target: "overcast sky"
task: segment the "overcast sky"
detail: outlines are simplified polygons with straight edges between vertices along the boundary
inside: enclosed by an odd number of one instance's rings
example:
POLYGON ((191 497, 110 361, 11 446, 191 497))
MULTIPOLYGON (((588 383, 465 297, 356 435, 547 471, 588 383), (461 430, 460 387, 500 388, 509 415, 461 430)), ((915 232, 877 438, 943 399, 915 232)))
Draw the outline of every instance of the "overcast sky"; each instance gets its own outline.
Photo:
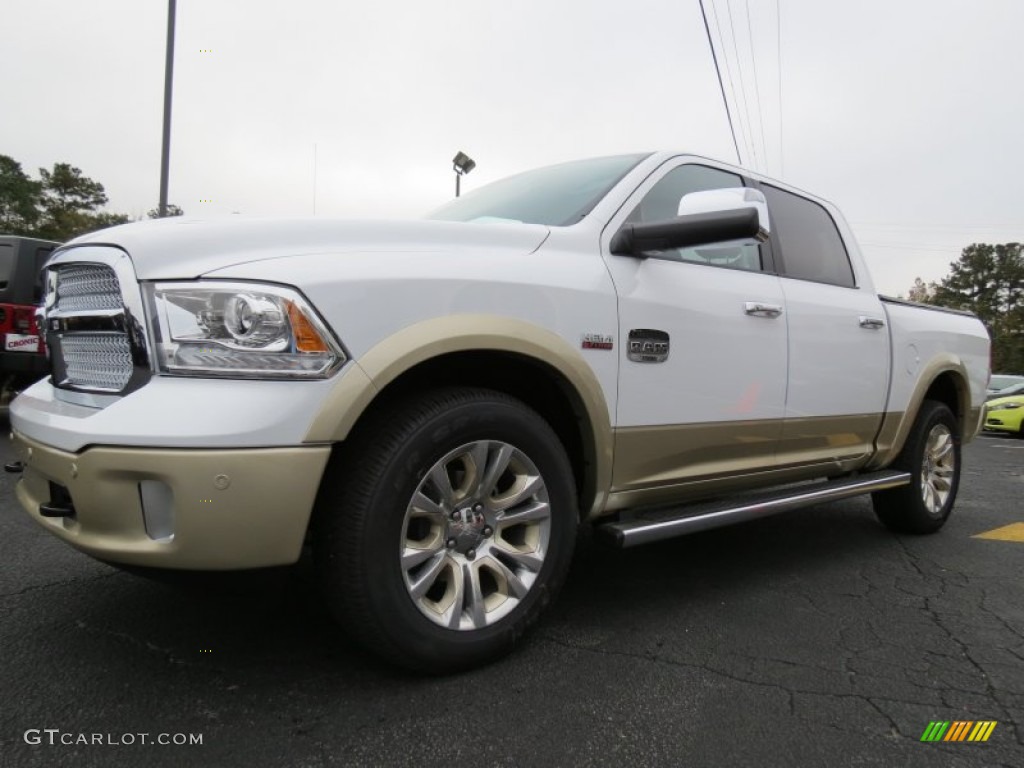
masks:
MULTIPOLYGON (((415 0, 178 0, 170 197, 189 214, 311 215, 339 217, 417 217, 453 195, 452 155, 464 149, 479 165, 463 182, 466 190, 520 170, 579 157, 656 149, 677 149, 737 162, 697 0, 447 0, 431 3, 415 0)), ((968 243, 1024 241, 1024 140, 1024 1, 1013 0, 705 0, 736 122, 743 164, 829 199, 841 207, 861 241, 880 291, 904 294, 917 275, 937 281, 968 243)), ((158 201, 167 2, 158 0, 0 0, 0 153, 12 156, 32 175, 56 162, 69 162, 106 186, 111 210, 141 216, 158 201)))

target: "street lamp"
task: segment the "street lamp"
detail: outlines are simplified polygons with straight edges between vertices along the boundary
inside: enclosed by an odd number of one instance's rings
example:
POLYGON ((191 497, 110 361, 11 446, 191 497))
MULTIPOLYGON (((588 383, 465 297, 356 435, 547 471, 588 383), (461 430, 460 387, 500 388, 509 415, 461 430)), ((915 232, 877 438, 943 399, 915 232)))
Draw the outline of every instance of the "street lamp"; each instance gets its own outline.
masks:
POLYGON ((460 196, 460 182, 462 175, 467 174, 475 168, 476 164, 470 157, 460 150, 453 159, 453 169, 456 175, 456 184, 455 191, 456 197, 460 196))

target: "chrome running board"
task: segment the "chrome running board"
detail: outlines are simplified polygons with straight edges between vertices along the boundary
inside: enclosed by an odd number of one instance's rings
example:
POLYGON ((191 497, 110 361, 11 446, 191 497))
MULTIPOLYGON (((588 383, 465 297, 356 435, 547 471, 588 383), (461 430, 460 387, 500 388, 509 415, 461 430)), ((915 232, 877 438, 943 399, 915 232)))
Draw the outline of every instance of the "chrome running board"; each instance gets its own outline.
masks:
POLYGON ((884 470, 833 481, 806 484, 679 507, 650 509, 634 512, 631 518, 598 526, 598 530, 611 537, 614 543, 623 548, 720 527, 763 517, 799 508, 907 485, 912 481, 910 473, 891 470, 884 470))

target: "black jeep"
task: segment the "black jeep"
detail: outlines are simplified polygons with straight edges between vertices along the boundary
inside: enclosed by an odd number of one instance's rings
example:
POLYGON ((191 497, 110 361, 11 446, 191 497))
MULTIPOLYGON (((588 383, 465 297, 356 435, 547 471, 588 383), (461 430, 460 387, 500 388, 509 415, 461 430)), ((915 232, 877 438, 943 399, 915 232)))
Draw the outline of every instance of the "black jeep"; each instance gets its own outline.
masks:
POLYGON ((6 412, 9 402, 20 390, 49 373, 44 340, 37 327, 35 312, 43 297, 42 268, 59 243, 15 236, 0 235, 0 345, 0 412, 6 412))

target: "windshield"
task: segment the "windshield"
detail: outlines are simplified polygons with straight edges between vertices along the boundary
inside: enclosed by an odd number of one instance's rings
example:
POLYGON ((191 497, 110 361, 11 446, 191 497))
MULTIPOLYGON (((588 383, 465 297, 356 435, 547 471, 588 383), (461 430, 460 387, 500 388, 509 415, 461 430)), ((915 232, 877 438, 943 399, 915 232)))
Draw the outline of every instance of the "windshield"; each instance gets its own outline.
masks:
POLYGON ((575 161, 529 171, 497 181, 456 199, 429 214, 430 219, 468 222, 502 220, 556 226, 569 226, 583 219, 618 181, 644 158, 647 154, 632 154, 575 161))

